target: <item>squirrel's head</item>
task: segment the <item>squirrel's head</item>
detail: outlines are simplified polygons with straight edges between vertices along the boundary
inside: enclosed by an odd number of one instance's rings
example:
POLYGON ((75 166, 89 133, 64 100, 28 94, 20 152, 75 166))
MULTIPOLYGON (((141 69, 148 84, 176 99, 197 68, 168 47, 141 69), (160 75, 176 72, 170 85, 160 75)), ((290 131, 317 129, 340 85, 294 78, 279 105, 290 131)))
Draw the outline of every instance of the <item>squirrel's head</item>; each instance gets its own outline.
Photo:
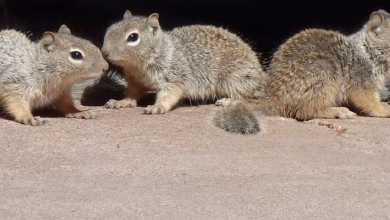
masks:
POLYGON ((135 65, 140 61, 147 59, 147 56, 151 54, 151 51, 157 49, 155 48, 156 42, 160 39, 161 29, 159 23, 159 15, 155 13, 147 17, 132 16, 131 12, 127 10, 122 21, 114 24, 108 28, 104 39, 104 43, 101 51, 106 60, 118 66, 135 65))
POLYGON ((371 48, 375 49, 379 53, 383 55, 389 56, 385 58, 390 61, 390 18, 390 14, 384 10, 379 10, 374 12, 370 15, 370 19, 367 25, 367 41, 371 48))
POLYGON ((90 42, 72 35, 69 29, 66 25, 62 25, 59 29, 57 33, 45 32, 40 42, 40 46, 43 52, 47 55, 45 61, 47 65, 51 65, 57 71, 63 74, 66 74, 67 80, 75 82, 81 81, 101 75, 104 71, 108 69, 108 64, 104 59, 99 49, 90 42))

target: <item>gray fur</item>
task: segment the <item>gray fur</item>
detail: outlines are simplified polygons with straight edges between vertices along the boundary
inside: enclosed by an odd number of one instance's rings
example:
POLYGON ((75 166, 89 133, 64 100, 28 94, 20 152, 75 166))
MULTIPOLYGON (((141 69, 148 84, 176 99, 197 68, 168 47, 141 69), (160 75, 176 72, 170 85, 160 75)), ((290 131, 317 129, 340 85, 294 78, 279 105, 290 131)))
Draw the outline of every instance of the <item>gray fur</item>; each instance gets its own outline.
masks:
POLYGON ((213 120, 214 124, 218 127, 226 131, 233 133, 248 135, 251 134, 256 134, 262 131, 261 127, 252 111, 251 111, 244 105, 236 105, 238 106, 233 106, 221 109, 215 113, 213 120))
POLYGON ((196 25, 177 28, 168 32, 162 30, 159 25, 157 13, 148 17, 132 16, 126 11, 125 19, 111 26, 106 33, 102 53, 108 61, 124 69, 126 78, 129 86, 126 92, 126 98, 119 101, 111 100, 105 105, 110 108, 133 107, 137 106, 137 102, 149 91, 157 91, 157 99, 155 104, 144 109, 145 114, 155 114, 164 113, 170 110, 183 98, 193 100, 212 100, 218 98, 245 99, 254 98, 255 91, 264 96, 265 81, 266 77, 254 51, 236 35, 218 27, 196 25), (126 40, 131 32, 137 32, 141 41, 135 46, 129 45, 126 40))
POLYGON ((103 58, 98 48, 88 41, 78 38, 70 34, 70 30, 63 24, 57 34, 49 32, 45 32, 41 41, 37 43, 31 42, 24 34, 14 30, 4 30, 0 32, 0 104, 5 111, 17 121, 24 124, 41 125, 45 121, 37 117, 32 117, 31 110, 48 107, 54 107, 59 111, 68 117, 83 118, 95 118, 96 116, 92 111, 79 111, 73 105, 70 95, 70 87, 75 83, 80 82, 101 75, 108 66, 107 62, 103 58), (76 51, 82 53, 83 58, 79 60, 72 59, 71 53, 76 51))

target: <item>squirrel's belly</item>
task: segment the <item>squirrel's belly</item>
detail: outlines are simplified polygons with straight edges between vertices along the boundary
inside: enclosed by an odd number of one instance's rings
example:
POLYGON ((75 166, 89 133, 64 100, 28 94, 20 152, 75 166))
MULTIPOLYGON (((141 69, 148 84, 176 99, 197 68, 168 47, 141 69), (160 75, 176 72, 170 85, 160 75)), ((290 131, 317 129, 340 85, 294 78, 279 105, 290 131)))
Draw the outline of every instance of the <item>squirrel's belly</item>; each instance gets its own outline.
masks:
POLYGON ((26 95, 30 97, 30 99, 29 100, 31 108, 32 109, 36 109, 48 107, 52 105, 54 101, 58 98, 58 95, 46 95, 44 94, 40 91, 36 91, 26 95))

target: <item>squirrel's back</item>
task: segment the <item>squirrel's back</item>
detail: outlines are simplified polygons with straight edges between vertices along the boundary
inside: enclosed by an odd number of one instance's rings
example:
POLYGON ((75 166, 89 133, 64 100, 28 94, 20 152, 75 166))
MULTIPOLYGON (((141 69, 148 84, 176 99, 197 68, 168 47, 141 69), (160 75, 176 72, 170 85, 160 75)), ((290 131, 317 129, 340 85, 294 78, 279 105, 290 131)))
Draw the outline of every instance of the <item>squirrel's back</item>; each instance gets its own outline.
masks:
POLYGON ((15 68, 19 70, 14 73, 19 73, 21 69, 22 72, 26 66, 32 65, 31 59, 32 60, 36 54, 36 45, 29 40, 26 35, 20 32, 13 30, 2 30, 0 33, 0 74, 4 74, 4 69, 15 68))
POLYGON ((276 54, 282 52, 286 55, 295 56, 301 55, 299 54, 305 55, 313 50, 335 54, 340 52, 338 48, 350 47, 348 39, 346 36, 338 32, 330 30, 318 29, 307 29, 298 33, 292 37, 288 39, 285 43, 280 46, 276 54))
POLYGON ((7 50, 6 47, 8 46, 12 48, 16 46, 27 46, 32 44, 31 40, 24 34, 18 31, 11 29, 7 29, 9 30, 4 30, 0 31, 0 43, 2 46, 1 50, 7 50))
POLYGON ((188 60, 191 66, 202 69, 209 69, 222 73, 227 74, 237 69, 237 65, 242 68, 246 66, 245 70, 248 69, 252 69, 256 71, 252 73, 259 76, 263 73, 256 53, 252 49, 251 47, 235 34, 225 29, 213 26, 205 25, 192 25, 176 28, 168 33, 175 47, 175 49, 182 53, 188 60))
POLYGON ((240 55, 249 56, 256 56, 251 47, 246 43, 237 35, 223 28, 213 26, 209 25, 192 25, 188 26, 185 26, 174 29, 168 33, 172 40, 174 45, 183 45, 183 48, 175 48, 185 51, 187 56, 191 56, 190 52, 197 52, 204 53, 204 52, 216 54, 216 53, 226 55, 233 55, 239 49, 240 55))
POLYGON ((169 36, 176 51, 175 55, 177 60, 184 58, 191 71, 190 77, 194 79, 187 81, 188 94, 187 97, 193 97, 197 94, 217 93, 221 94, 230 94, 230 97, 238 99, 242 97, 253 97, 254 92, 264 89, 266 80, 266 76, 262 68, 257 55, 248 44, 243 41, 239 36, 225 29, 213 26, 205 25, 191 25, 177 28, 167 33, 169 36), (241 84, 247 84, 247 88, 248 92, 241 94, 229 92, 229 89, 239 88, 241 84))

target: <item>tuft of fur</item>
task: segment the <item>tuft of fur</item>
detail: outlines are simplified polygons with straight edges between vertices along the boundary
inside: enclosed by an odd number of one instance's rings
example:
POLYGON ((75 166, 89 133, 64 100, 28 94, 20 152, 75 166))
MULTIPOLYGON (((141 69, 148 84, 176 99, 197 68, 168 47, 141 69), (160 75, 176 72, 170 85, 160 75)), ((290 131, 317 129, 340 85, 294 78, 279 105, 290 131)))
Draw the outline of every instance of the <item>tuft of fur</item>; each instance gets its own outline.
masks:
POLYGON ((217 111, 214 115, 213 120, 214 125, 227 131, 232 133, 245 134, 255 134, 263 131, 262 126, 255 115, 266 116, 278 116, 278 109, 275 102, 263 99, 252 100, 253 99, 244 101, 239 100, 232 103, 227 107, 217 111))
POLYGON ((128 85, 126 92, 126 98, 121 100, 111 100, 105 105, 110 108, 136 107, 138 101, 144 97, 148 91, 157 91, 155 104, 144 108, 144 114, 161 114, 170 111, 181 99, 198 100, 204 101, 219 98, 241 99, 256 98, 254 94, 260 90, 259 94, 264 95, 266 76, 256 54, 249 45, 244 42, 236 35, 224 29, 205 25, 194 25, 177 28, 171 31, 163 31, 160 27, 157 14, 153 14, 148 17, 134 16, 127 10, 122 21, 118 22, 107 29, 102 49, 102 53, 109 62, 123 68, 128 85))
POLYGON ((295 118, 299 120, 307 120, 315 118, 339 118, 346 119, 355 117, 356 113, 367 116, 376 117, 390 117, 390 109, 387 103, 381 103, 380 91, 384 91, 386 79, 390 77, 390 14, 383 10, 379 10, 372 13, 368 22, 361 30, 349 37, 337 32, 317 29, 311 29, 302 31, 285 42, 274 55, 268 70, 269 78, 268 82, 267 95, 270 100, 274 100, 278 107, 280 115, 295 118))
POLYGON ((87 81, 75 84, 72 88, 72 97, 76 100, 80 100, 82 105, 91 106, 101 106, 111 99, 123 99, 125 96, 125 92, 127 87, 127 83, 121 71, 116 69, 110 69, 101 76, 87 81))
POLYGON ((70 91, 71 86, 76 83, 99 76, 108 68, 108 64, 103 58, 98 48, 88 41, 71 35, 70 30, 63 24, 57 33, 45 32, 41 40, 37 43, 32 42, 23 33, 13 30, 6 30, 0 31, 0 106, 16 121, 23 124, 36 125, 42 125, 46 121, 38 117, 34 117, 31 112, 36 109, 49 107, 53 107, 65 116, 72 118, 96 118, 96 114, 90 110, 84 111, 80 111, 74 106, 70 91))
POLYGON ((252 111, 248 109, 245 105, 235 105, 228 107, 224 108, 217 111, 214 116, 213 121, 216 126, 228 132, 246 135, 256 134, 262 131, 261 127, 256 117, 252 111))

